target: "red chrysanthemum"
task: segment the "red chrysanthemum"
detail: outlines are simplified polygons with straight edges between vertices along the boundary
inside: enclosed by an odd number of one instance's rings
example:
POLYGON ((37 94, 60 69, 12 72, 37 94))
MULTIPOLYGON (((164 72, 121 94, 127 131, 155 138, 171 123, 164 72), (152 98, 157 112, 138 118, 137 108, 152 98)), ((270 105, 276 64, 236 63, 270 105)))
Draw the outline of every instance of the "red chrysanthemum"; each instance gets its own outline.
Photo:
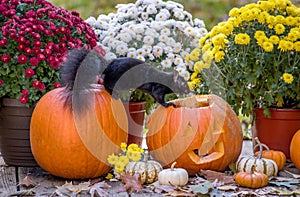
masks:
POLYGON ((6 63, 10 62, 11 58, 9 54, 5 54, 1 56, 1 61, 5 63, 6 63))
POLYGON ((28 68, 25 70, 25 74, 26 78, 30 78, 30 77, 34 76, 35 73, 33 69, 32 68, 28 68))
POLYGON ((28 60, 26 55, 22 54, 23 55, 18 56, 18 62, 21 64, 25 64, 27 61, 28 60))

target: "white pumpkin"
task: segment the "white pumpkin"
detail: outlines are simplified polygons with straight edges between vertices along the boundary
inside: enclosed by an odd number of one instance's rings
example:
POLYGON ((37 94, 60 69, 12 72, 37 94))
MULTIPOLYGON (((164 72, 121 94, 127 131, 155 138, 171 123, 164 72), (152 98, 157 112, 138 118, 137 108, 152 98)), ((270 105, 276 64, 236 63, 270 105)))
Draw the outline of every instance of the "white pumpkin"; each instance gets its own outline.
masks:
POLYGON ((158 180, 160 184, 165 185, 183 186, 187 184, 188 182, 188 173, 185 169, 181 168, 175 168, 173 167, 177 164, 176 163, 175 161, 171 166, 171 168, 162 170, 158 175, 158 180))

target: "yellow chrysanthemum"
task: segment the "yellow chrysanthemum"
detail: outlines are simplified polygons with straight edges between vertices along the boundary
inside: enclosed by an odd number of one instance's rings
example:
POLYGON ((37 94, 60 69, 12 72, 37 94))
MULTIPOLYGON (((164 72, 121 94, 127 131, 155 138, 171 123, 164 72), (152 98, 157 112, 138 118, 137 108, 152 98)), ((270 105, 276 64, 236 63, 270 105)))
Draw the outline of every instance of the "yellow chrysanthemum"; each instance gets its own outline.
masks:
POLYGON ((262 36, 257 38, 257 43, 259 46, 263 46, 263 43, 269 41, 269 40, 266 36, 262 36))
POLYGON ((193 72, 190 78, 190 80, 194 80, 197 76, 199 73, 197 72, 193 72))
POLYGON ((124 166, 128 164, 129 162, 129 160, 127 156, 123 155, 119 156, 118 162, 123 163, 124 166))
POLYGON ((279 35, 284 33, 285 29, 285 26, 281 24, 279 24, 275 25, 275 29, 274 27, 276 34, 278 34, 279 35))
POLYGON ((269 39, 269 41, 273 43, 274 44, 278 44, 280 39, 279 38, 278 36, 274 35, 272 35, 269 39))
POLYGON ((295 25, 296 21, 296 19, 294 17, 290 16, 289 16, 285 18, 285 24, 286 24, 290 26, 291 26, 295 25))
POLYGON ((220 31, 227 36, 231 34, 233 30, 233 25, 230 23, 225 23, 227 24, 223 25, 220 31))
POLYGON ((110 165, 113 165, 118 161, 119 157, 117 155, 113 154, 112 154, 110 155, 109 155, 107 160, 110 165))
POLYGON ((192 91, 200 84, 201 80, 200 78, 195 78, 194 80, 187 82, 188 85, 190 90, 192 91))
POLYGON ((121 150, 124 152, 126 151, 127 145, 126 143, 122 142, 120 146, 121 150))
POLYGON ((270 28, 274 27, 276 25, 275 18, 274 16, 268 15, 266 19, 269 29, 270 28))
POLYGON ((224 51, 218 51, 215 55, 215 61, 218 62, 219 62, 224 59, 225 54, 224 51))
POLYGON ((195 48, 190 54, 189 58, 191 59, 189 60, 196 61, 199 59, 200 53, 200 49, 199 48, 195 48))
POLYGON ((289 41, 296 41, 298 39, 299 35, 298 33, 300 32, 297 32, 297 33, 292 31, 288 33, 287 38, 289 41))
POLYGON ((259 1, 258 4, 261 9, 265 11, 269 11, 273 9, 275 5, 271 3, 268 1, 259 1))
POLYGON ((202 51, 203 53, 207 51, 210 51, 211 50, 211 46, 209 44, 205 44, 202 49, 202 51))
POLYGON ((291 84, 293 81, 293 75, 288 73, 284 73, 283 76, 283 81, 286 83, 291 84))
POLYGON ((250 21, 254 19, 255 17, 252 12, 251 10, 247 10, 247 11, 241 13, 241 16, 244 21, 250 21))
POLYGON ((119 173, 123 173, 124 171, 125 166, 122 162, 119 161, 115 164, 114 168, 115 172, 119 173))
POLYGON ((226 38, 225 34, 220 33, 220 34, 217 35, 212 38, 212 42, 214 46, 218 46, 223 47, 225 46, 225 36, 226 38))
POLYGON ((229 16, 231 17, 235 17, 239 15, 240 14, 240 10, 238 8, 234 8, 229 11, 229 16))
POLYGON ((258 15, 257 20, 260 22, 258 23, 265 24, 266 23, 266 19, 269 14, 266 12, 262 12, 258 15))
POLYGON ((292 42, 284 40, 280 40, 279 42, 278 49, 282 50, 280 51, 285 51, 292 50, 294 46, 292 42))
POLYGON ((129 160, 136 162, 136 161, 140 161, 141 159, 141 153, 137 152, 127 152, 127 154, 126 154, 129 160))
POLYGON ((108 173, 105 178, 108 179, 112 179, 113 178, 113 174, 109 173, 108 173))
POLYGON ((257 31, 256 31, 254 35, 254 38, 257 39, 261 37, 265 37, 266 36, 264 31, 259 31, 261 30, 257 31))
POLYGON ((281 15, 277 15, 276 17, 275 15, 275 21, 277 24, 281 24, 285 23, 285 17, 281 15))
POLYGON ((240 33, 236 35, 234 39, 235 43, 237 44, 244 45, 248 45, 250 42, 250 36, 248 34, 242 33, 240 33))
POLYGON ((241 18, 231 18, 228 20, 228 24, 229 23, 233 25, 233 27, 237 27, 243 22, 241 18))
POLYGON ((194 65, 194 72, 199 73, 201 72, 204 67, 204 64, 206 64, 202 61, 197 61, 194 65))
POLYGON ((267 42, 269 41, 265 42, 264 42, 262 46, 265 51, 267 52, 271 52, 272 51, 274 47, 272 42, 267 42))
POLYGON ((211 51, 205 51, 202 56, 202 59, 205 63, 210 64, 213 58, 213 53, 212 55, 211 51))
POLYGON ((298 52, 300 51, 300 41, 298 41, 294 43, 294 50, 298 52))

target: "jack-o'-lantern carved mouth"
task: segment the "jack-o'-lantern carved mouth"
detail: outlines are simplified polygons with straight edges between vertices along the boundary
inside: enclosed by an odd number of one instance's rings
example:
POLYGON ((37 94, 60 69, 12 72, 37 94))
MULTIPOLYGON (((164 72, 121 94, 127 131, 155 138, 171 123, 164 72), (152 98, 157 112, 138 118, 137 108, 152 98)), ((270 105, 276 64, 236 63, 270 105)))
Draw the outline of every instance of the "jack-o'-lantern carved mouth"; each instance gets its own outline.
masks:
POLYGON ((209 163, 213 161, 215 161, 223 157, 224 155, 224 143, 222 142, 216 142, 215 146, 212 149, 213 151, 204 154, 200 153, 199 149, 195 149, 192 151, 188 152, 188 155, 191 160, 196 164, 199 165, 209 163))

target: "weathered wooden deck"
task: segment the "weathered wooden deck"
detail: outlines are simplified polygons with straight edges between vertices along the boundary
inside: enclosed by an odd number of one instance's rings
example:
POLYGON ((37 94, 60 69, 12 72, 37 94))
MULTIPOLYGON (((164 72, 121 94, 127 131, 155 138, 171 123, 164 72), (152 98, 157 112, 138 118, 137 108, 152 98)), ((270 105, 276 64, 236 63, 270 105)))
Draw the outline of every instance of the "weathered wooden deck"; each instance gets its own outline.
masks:
MULTIPOLYGON (((62 179, 51 175, 38 167, 19 167, 7 166, 4 162, 0 156, 0 197, 4 197, 11 196, 14 194, 18 194, 21 190, 29 189, 24 186, 18 184, 28 175, 32 180, 38 184, 34 189, 35 196, 43 197, 56 196, 55 191, 57 188, 57 186, 62 186, 65 182, 71 180, 62 179)), ((252 142, 249 140, 245 140, 243 144, 242 155, 247 155, 252 154, 252 142)), ((115 196, 128 196, 127 192, 115 193, 115 196)), ((130 196, 149 196, 149 194, 134 194, 130 196)), ((72 180, 72 184, 78 184, 83 181, 76 180, 72 180)), ((79 195, 73 195, 76 196, 88 196, 88 194, 84 195, 83 194, 79 195)), ((115 184, 115 188, 117 186, 118 182, 109 184, 115 184)), ((161 196, 156 194, 150 196, 161 196)), ((109 196, 114 196, 113 194, 109 196)), ((111 189, 113 189, 113 185, 111 189)))

